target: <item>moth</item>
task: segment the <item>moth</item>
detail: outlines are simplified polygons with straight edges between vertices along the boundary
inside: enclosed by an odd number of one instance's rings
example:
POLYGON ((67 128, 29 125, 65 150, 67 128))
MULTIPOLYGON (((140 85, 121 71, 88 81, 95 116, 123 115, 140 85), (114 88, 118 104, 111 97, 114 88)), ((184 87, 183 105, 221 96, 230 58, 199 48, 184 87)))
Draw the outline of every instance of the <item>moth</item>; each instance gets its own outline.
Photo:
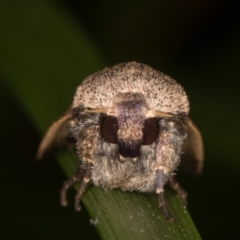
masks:
POLYGON ((61 206, 67 206, 67 191, 75 182, 82 181, 75 198, 75 211, 80 211, 80 201, 89 183, 107 189, 119 188, 123 191, 156 192, 163 215, 170 221, 173 221, 173 217, 169 210, 164 197, 164 186, 167 182, 180 196, 185 203, 186 201, 187 193, 178 183, 175 177, 176 170, 179 169, 196 175, 202 172, 203 164, 203 146, 201 134, 189 117, 189 101, 183 87, 170 77, 146 65, 135 62, 129 62, 116 65, 97 72, 87 77, 77 89, 71 106, 61 118, 50 126, 39 147, 37 155, 39 159, 54 146, 61 146, 70 144, 74 138, 80 162, 79 167, 73 177, 64 182, 61 192, 61 206))

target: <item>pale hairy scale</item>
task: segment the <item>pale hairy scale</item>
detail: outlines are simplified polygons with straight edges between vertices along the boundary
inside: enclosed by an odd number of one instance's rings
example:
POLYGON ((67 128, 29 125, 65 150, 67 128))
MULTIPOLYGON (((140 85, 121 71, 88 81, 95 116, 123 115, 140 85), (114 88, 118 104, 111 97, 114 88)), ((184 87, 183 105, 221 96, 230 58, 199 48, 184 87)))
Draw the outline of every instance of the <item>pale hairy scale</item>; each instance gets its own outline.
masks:
POLYGON ((105 153, 105 155, 99 158, 95 159, 94 165, 92 173, 92 180, 94 185, 102 187, 108 189, 119 188, 125 191, 132 191, 134 190, 144 192, 153 192, 156 185, 156 173, 155 169, 156 165, 155 161, 151 160, 155 158, 155 153, 153 149, 156 146, 142 146, 141 153, 141 158, 135 163, 132 162, 130 158, 125 160, 124 164, 119 161, 115 161, 118 159, 113 159, 112 152, 115 151, 117 152, 117 146, 109 143, 104 143, 100 153, 105 153), (107 174, 98 174, 102 172, 107 174), (109 155, 106 153, 111 152, 109 155))

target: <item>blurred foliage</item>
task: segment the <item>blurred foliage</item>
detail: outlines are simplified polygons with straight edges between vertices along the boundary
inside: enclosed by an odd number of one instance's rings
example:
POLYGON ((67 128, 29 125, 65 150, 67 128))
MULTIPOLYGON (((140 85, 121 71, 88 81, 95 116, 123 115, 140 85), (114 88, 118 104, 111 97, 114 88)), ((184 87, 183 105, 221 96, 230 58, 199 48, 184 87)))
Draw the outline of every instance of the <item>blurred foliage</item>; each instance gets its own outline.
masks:
POLYGON ((239 108, 240 98, 239 92, 240 62, 240 23, 237 5, 237 0, 222 1, 206 0, 186 1, 150 1, 143 0, 113 1, 85 1, 75 0, 49 1, 51 7, 47 15, 41 15, 41 1, 11 1, 0 2, 0 76, 1 140, 2 152, 0 172, 1 181, 0 188, 2 195, 0 202, 2 215, 6 216, 3 223, 3 236, 23 236, 27 239, 38 239, 47 238, 46 233, 54 233, 61 238, 80 237, 82 229, 90 229, 88 238, 93 238, 97 235, 94 227, 84 220, 80 220, 71 208, 63 210, 56 204, 61 183, 65 178, 55 162, 50 161, 53 156, 40 164, 32 162, 41 137, 35 127, 45 130, 49 124, 44 106, 48 104, 52 115, 58 117, 71 101, 74 90, 81 80, 78 76, 85 76, 104 66, 101 55, 105 57, 110 65, 120 62, 134 60, 148 64, 170 75, 181 83, 187 91, 191 104, 191 115, 203 134, 205 146, 206 163, 202 176, 196 179, 186 176, 180 176, 182 185, 189 191, 189 210, 203 239, 239 239, 240 235, 238 217, 240 213, 238 185, 240 181, 239 146, 238 148, 240 130, 236 123, 240 120, 239 108), (8 77, 16 77, 16 73, 20 83, 24 81, 31 91, 24 92, 27 100, 29 93, 35 101, 24 101, 24 106, 33 106, 42 113, 41 126, 34 126, 37 115, 33 112, 30 118, 25 114, 16 94, 21 84, 13 86, 8 83, 8 77), (91 62, 91 53, 84 49, 79 49, 78 38, 91 48, 95 45, 102 51, 99 55, 99 63, 93 66, 91 62), (48 79, 41 79, 45 71, 53 79, 66 79, 69 84, 60 81, 54 93, 48 91, 48 85, 53 83, 48 79), (13 47, 16 40, 29 45, 29 53, 13 47), (56 12, 65 15, 68 22, 62 22, 65 32, 58 31, 56 23, 62 19, 56 12), (86 31, 91 38, 87 40, 86 36, 73 36, 65 33, 79 28, 79 33, 86 31), (89 58, 89 62, 82 62, 78 56, 85 53, 89 58), (47 102, 37 102, 40 95, 46 96, 47 102), (71 61, 72 69, 65 69, 65 63, 71 61), (57 108, 52 109, 48 99, 52 99, 57 108), (42 66, 35 66, 36 58, 42 61, 42 66), (49 52, 49 57, 44 59, 43 51, 49 52), (45 92, 38 92, 39 86, 45 88, 45 92), (18 22, 12 20, 16 15, 20 17, 18 22), (25 21, 28 25, 30 29, 23 29, 25 21), (48 29, 42 28, 48 23, 52 27, 48 29), (62 41, 50 41, 57 37, 62 41), (24 75, 27 67, 29 75, 24 75), (59 55, 58 61, 53 57, 59 55), (46 219, 46 208, 49 215, 46 219), (34 23, 32 19, 39 19, 34 23), (22 14, 27 11, 28 15, 22 14))

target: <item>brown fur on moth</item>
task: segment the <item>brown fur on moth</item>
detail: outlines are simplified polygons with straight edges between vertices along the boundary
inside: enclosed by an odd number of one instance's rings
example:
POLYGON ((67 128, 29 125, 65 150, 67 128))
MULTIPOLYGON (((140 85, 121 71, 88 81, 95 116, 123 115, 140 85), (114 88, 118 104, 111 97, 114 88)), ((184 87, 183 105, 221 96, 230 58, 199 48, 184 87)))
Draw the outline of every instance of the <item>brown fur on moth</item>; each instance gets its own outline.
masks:
POLYGON ((203 147, 201 134, 189 118, 189 102, 186 94, 181 85, 168 76, 146 65, 134 62, 115 65, 110 68, 106 68, 87 77, 77 89, 71 107, 61 118, 50 127, 40 145, 37 156, 39 159, 52 147, 58 145, 65 145, 72 140, 70 136, 73 136, 76 142, 76 147, 80 161, 80 165, 75 175, 64 183, 61 193, 61 202, 63 206, 67 205, 66 194, 69 187, 78 181, 82 182, 75 199, 75 210, 80 211, 80 200, 89 183, 107 189, 119 188, 124 191, 157 192, 160 206, 165 217, 169 220, 173 220, 164 198, 164 186, 168 181, 171 187, 180 195, 185 203, 187 194, 179 185, 173 176, 178 168, 193 174, 199 174, 203 166, 203 147))

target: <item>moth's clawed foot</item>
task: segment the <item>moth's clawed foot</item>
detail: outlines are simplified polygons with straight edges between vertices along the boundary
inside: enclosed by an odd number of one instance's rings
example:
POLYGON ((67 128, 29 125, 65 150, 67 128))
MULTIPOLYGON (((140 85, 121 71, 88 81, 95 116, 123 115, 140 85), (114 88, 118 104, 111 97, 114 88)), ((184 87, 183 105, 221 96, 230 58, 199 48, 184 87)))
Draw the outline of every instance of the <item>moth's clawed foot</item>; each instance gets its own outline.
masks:
POLYGON ((81 210, 81 206, 79 205, 75 205, 75 211, 80 212, 81 210))
POLYGON ((67 197, 67 193, 68 187, 67 189, 64 185, 60 192, 60 205, 65 207, 66 206, 68 205, 67 197))
POLYGON ((81 211, 81 205, 80 204, 81 200, 81 196, 77 195, 76 194, 75 201, 75 211, 79 211, 77 212, 81 211))
POLYGON ((65 207, 69 204, 68 203, 65 199, 61 199, 60 201, 60 205, 64 207, 65 207))
POLYGON ((172 177, 170 181, 169 180, 170 185, 172 188, 172 189, 176 191, 181 198, 184 205, 187 206, 188 204, 187 198, 188 194, 187 193, 179 184, 177 180, 173 177, 172 177))
POLYGON ((187 206, 188 206, 187 193, 185 194, 187 195, 180 195, 181 198, 184 205, 187 206))
MULTIPOLYGON (((80 211, 81 209, 80 203, 81 201, 82 196, 84 193, 90 180, 90 178, 88 177, 84 177, 81 185, 75 197, 75 209, 76 211, 80 211)), ((91 172, 90 173, 91 168, 89 167, 87 173, 90 174, 91 172)), ((91 165, 89 164, 90 167, 91 165)))
POLYGON ((167 207, 167 205, 162 205, 161 207, 160 205, 163 214, 166 219, 170 222, 174 222, 174 220, 173 216, 170 212, 167 207))
POLYGON ((79 181, 80 175, 79 177, 80 173, 81 168, 80 170, 78 169, 77 173, 71 178, 64 182, 63 186, 60 192, 60 202, 61 206, 66 206, 68 205, 67 196, 68 189, 76 182, 79 181))
POLYGON ((165 201, 164 194, 164 192, 160 192, 158 196, 159 198, 159 205, 161 209, 163 214, 165 217, 169 222, 173 222, 174 220, 173 216, 172 215, 169 210, 165 201))

